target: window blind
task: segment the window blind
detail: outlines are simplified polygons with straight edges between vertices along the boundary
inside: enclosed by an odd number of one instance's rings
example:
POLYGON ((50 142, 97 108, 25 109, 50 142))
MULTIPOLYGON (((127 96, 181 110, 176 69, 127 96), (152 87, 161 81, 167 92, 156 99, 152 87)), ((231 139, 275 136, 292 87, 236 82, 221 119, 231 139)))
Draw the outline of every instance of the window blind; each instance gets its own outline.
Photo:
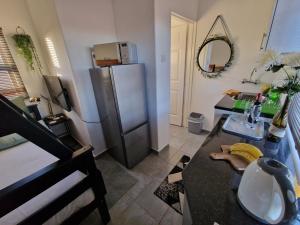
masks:
POLYGON ((293 97, 289 107, 288 114, 288 118, 289 126, 295 142, 296 147, 299 152, 299 156, 300 154, 300 93, 299 93, 294 96, 293 97))
POLYGON ((24 84, 21 78, 20 74, 16 65, 9 49, 6 41, 1 26, 0 28, 0 94, 10 98, 20 96, 27 96, 27 92, 25 88, 24 84))

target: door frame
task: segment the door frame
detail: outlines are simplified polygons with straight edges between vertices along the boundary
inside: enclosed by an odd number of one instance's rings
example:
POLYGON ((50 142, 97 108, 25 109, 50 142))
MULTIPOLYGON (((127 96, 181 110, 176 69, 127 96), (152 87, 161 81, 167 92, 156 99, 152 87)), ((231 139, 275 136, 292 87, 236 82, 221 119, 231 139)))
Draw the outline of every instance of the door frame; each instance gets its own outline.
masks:
POLYGON ((183 107, 182 120, 182 126, 187 128, 188 124, 188 118, 191 111, 192 90, 193 78, 194 71, 195 67, 195 62, 196 48, 195 50, 196 45, 197 23, 197 22, 182 16, 172 11, 170 17, 174 16, 182 20, 186 21, 188 26, 187 33, 187 39, 185 68, 184 81, 183 107))

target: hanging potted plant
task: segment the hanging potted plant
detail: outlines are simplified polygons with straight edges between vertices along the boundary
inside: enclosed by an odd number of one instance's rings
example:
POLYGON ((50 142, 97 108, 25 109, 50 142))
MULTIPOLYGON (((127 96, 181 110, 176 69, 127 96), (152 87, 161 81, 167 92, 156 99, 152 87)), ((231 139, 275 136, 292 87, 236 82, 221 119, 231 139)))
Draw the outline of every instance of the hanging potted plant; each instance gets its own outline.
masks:
POLYGON ((24 58, 26 62, 31 70, 35 70, 34 64, 34 60, 36 61, 38 69, 42 74, 40 61, 37 54, 32 40, 30 36, 27 34, 25 32, 22 28, 18 26, 16 29, 16 34, 12 36, 13 40, 14 40, 18 51, 24 58))

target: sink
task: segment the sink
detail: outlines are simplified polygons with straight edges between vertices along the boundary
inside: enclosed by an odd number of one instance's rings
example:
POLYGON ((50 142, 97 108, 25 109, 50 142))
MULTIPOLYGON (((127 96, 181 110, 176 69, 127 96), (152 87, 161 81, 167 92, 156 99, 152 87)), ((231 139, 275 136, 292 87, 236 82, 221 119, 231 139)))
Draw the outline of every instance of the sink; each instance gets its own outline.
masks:
POLYGON ((244 115, 230 115, 227 119, 222 128, 224 132, 232 134, 238 136, 250 139, 257 141, 262 140, 264 137, 264 123, 263 121, 259 121, 255 124, 251 124, 247 122, 244 115))
POLYGON ((243 92, 233 98, 235 100, 243 100, 252 101, 254 102, 256 98, 257 93, 256 95, 256 93, 251 93, 243 92))

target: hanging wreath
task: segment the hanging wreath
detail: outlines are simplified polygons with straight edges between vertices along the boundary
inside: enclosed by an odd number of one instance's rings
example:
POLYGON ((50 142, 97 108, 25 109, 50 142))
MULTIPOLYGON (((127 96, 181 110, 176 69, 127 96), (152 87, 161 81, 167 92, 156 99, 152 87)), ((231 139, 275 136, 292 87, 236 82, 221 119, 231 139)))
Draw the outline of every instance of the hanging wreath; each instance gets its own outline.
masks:
POLYGON ((16 34, 12 36, 13 40, 14 40, 18 51, 24 58, 28 65, 31 70, 35 70, 34 64, 36 64, 33 62, 36 62, 38 68, 41 74, 42 74, 42 70, 41 69, 42 67, 35 48, 32 40, 30 36, 27 34, 25 32, 22 28, 18 26, 16 29, 16 34))

